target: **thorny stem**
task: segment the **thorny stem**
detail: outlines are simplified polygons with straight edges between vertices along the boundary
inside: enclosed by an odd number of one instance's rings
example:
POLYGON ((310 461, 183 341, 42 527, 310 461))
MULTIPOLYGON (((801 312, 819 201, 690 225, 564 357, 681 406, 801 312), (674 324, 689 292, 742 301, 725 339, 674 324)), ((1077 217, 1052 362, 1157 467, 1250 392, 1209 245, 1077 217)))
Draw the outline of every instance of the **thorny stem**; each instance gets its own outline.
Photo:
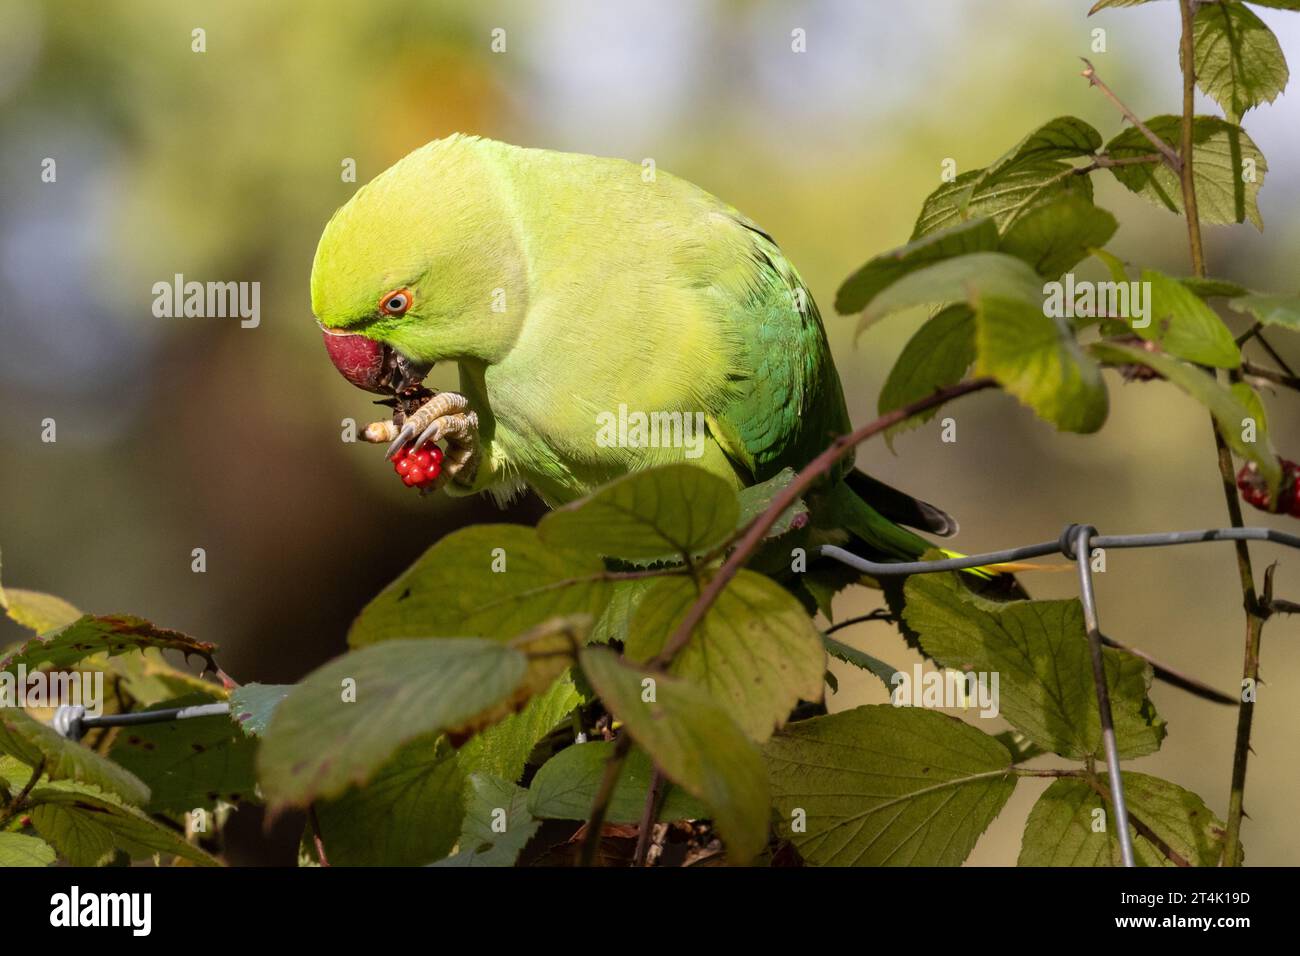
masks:
POLYGON ((602 777, 587 824, 587 830, 581 851, 580 866, 589 867, 594 865, 609 804, 631 746, 631 738, 625 727, 616 740, 615 747, 606 763, 602 777))
POLYGON ((774 498, 765 511, 753 520, 726 561, 711 578, 651 665, 664 668, 689 640, 692 634, 729 583, 757 549, 769 531, 786 511, 811 487, 828 474, 836 462, 856 446, 908 418, 961 396, 998 385, 993 378, 981 377, 940 389, 928 396, 880 417, 849 434, 841 436, 811 462, 774 498))
POLYGON ((1155 134, 1128 108, 1096 73, 1095 69, 1089 60, 1082 58, 1086 68, 1081 75, 1089 81, 1090 85, 1097 87, 1121 112, 1155 147, 1173 171, 1180 173, 1183 164, 1178 155, 1167 142, 1155 134))
MULTIPOLYGON (((1196 196, 1193 165, 1193 141, 1195 70, 1193 24, 1194 12, 1192 0, 1179 0, 1181 20, 1181 64, 1183 84, 1183 103, 1181 133, 1182 162, 1180 176, 1194 276, 1205 277, 1206 271, 1196 196)), ((1243 696, 1238 705, 1238 719, 1222 863, 1229 866, 1238 865, 1245 782, 1254 704, 1243 696)), ((1237 541, 1235 550, 1246 621, 1243 682, 1257 683, 1263 615, 1257 599, 1251 559, 1247 542, 1237 541)), ((1235 527, 1242 527, 1244 523, 1235 485, 1231 452, 1222 434, 1212 420, 1219 470, 1230 522, 1235 527)))

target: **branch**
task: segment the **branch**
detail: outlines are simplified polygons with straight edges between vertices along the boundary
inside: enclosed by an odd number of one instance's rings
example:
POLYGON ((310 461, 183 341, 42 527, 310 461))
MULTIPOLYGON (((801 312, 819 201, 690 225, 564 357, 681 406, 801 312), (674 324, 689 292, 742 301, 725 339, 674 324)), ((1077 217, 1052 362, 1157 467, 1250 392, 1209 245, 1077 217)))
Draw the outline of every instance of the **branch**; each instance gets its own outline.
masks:
POLYGON ((609 804, 631 746, 631 738, 626 729, 617 738, 614 749, 606 763, 600 785, 595 798, 590 816, 586 825, 587 829, 581 851, 580 866, 589 867, 594 865, 609 804))
POLYGON ((806 491, 829 473, 834 464, 856 446, 906 419, 966 394, 998 386, 994 379, 986 377, 970 380, 938 390, 929 396, 887 414, 837 439, 802 470, 786 488, 772 500, 767 509, 751 522, 738 544, 695 601, 652 665, 664 668, 685 644, 727 585, 753 554, 780 517, 806 491))
POLYGON ((1121 112, 1155 147, 1168 165, 1177 173, 1181 173, 1183 162, 1169 144, 1155 134, 1127 107, 1098 75, 1090 61, 1082 57, 1086 67, 1081 75, 1089 81, 1090 85, 1098 88, 1121 112))
POLYGON ((665 787, 665 777, 657 766, 653 769, 652 777, 642 812, 633 862, 634 867, 645 866, 652 832, 654 828, 659 806, 665 787))
POLYGON ((1300 391, 1300 377, 1276 371, 1244 359, 1240 368, 1245 375, 1265 380, 1291 389, 1300 391))

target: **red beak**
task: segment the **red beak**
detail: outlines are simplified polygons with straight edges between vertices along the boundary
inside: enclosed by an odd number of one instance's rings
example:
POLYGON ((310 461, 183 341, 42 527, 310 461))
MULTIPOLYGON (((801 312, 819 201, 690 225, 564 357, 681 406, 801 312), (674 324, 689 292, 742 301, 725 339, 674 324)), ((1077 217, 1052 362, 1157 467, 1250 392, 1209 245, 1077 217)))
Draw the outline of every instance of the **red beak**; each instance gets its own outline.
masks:
POLYGON ((343 377, 358 388, 381 394, 390 394, 393 368, 391 349, 360 334, 339 333, 323 330, 324 343, 331 360, 343 377))

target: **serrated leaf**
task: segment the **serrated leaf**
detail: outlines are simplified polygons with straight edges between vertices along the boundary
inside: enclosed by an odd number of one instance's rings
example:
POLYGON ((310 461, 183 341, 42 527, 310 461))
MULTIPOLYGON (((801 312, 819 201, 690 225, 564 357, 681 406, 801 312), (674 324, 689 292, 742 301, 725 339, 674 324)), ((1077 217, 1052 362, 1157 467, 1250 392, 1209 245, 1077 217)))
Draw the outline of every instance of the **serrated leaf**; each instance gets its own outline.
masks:
POLYGON ((1075 174, 1075 167, 1066 162, 1044 161, 1035 165, 1023 166, 1002 174, 993 182, 976 192, 975 187, 985 173, 984 169, 971 170, 942 185, 927 197, 914 228, 912 239, 916 240, 976 217, 991 217, 998 230, 1003 230, 1017 217, 1038 204, 1063 195, 1077 195, 1088 201, 1092 201, 1093 189, 1089 177, 1075 174))
POLYGON ((590 641, 596 643, 609 643, 613 641, 625 641, 631 621, 644 596, 655 582, 656 578, 649 577, 618 580, 609 590, 609 599, 592 629, 590 641))
POLYGON ((535 529, 517 525, 476 525, 455 532, 440 540, 366 606, 351 627, 347 640, 353 648, 398 638, 469 636, 508 639, 554 616, 584 614, 599 617, 613 588, 602 559, 594 554, 560 549, 542 543, 535 529))
MULTIPOLYGON (((893 366, 878 398, 878 413, 882 415, 906 406, 962 379, 975 358, 975 329, 974 312, 964 304, 945 308, 925 322, 907 343, 893 366)), ((934 417, 940 409, 935 408, 909 418, 886 431, 886 440, 892 445, 892 438, 900 432, 920 425, 934 417)))
MULTIPOLYGON (((1193 171, 1199 216, 1203 222, 1222 224, 1249 221, 1263 229, 1256 199, 1268 167, 1265 158, 1247 134, 1238 127, 1218 117, 1202 116, 1195 118, 1193 126, 1193 171)), ((1108 169, 1127 188, 1153 203, 1160 204, 1181 215, 1183 210, 1179 177, 1164 163, 1114 165, 1108 169)), ((1115 159, 1150 154, 1154 148, 1140 130, 1130 126, 1110 141, 1105 151, 1115 159)), ((1148 120, 1146 126, 1175 150, 1179 148, 1181 116, 1163 115, 1148 120)))
POLYGON ((973 307, 984 299, 996 297, 1031 305, 1041 305, 1043 283, 1034 271, 1018 258, 998 252, 979 252, 953 258, 912 272, 875 297, 859 321, 859 330, 891 313, 921 305, 935 305, 963 302, 973 307))
POLYGON ((230 719, 234 721, 247 736, 260 737, 264 736, 274 711, 283 700, 293 689, 295 685, 268 685, 252 683, 243 685, 230 694, 230 719))
POLYGON ((472 774, 468 779, 466 813, 456 855, 437 862, 434 866, 505 867, 512 866, 521 852, 540 827, 540 822, 531 816, 527 807, 528 792, 510 782, 485 774, 472 774))
POLYGON ((876 676, 891 694, 895 687, 894 675, 899 673, 896 668, 827 634, 823 638, 824 645, 830 656, 864 670, 876 676))
POLYGON ((218 668, 213 656, 216 646, 210 643, 198 641, 178 631, 158 627, 143 619, 128 615, 85 615, 66 627, 32 639, 18 646, 0 658, 0 671, 14 671, 21 663, 30 671, 40 668, 64 670, 91 656, 102 654, 110 657, 151 648, 179 651, 188 659, 192 655, 200 657, 214 673, 218 668))
POLYGON ((1220 279, 1209 277, 1183 277, 1178 280, 1182 285, 1201 298, 1224 297, 1230 298, 1244 296, 1250 292, 1247 288, 1229 280, 1220 279))
POLYGON ((1002 238, 999 250, 1024 260, 1043 278, 1054 279, 1088 256, 1091 249, 1103 246, 1115 233, 1118 226, 1114 216, 1079 195, 1065 195, 1055 201, 1044 203, 1025 213, 1009 226, 1002 238))
MULTIPOLYGON (((1118 837, 1109 803, 1083 778, 1065 778, 1054 781, 1036 802, 1026 822, 1018 866, 1121 866, 1118 837), (1093 832, 1098 817, 1108 823, 1104 832, 1093 832)), ((1123 770, 1125 801, 1131 817, 1141 821, 1156 839, 1150 839, 1129 822, 1136 861, 1143 866, 1177 866, 1159 846, 1163 844, 1191 866, 1217 866, 1223 851, 1224 827, 1196 794, 1156 777, 1123 770)), ((1106 789, 1108 776, 1101 774, 1097 784, 1106 789)))
POLYGON ((1262 20, 1241 3, 1204 4, 1196 11, 1193 26, 1195 75, 1198 86, 1219 104, 1230 117, 1237 120, 1249 109, 1274 100, 1288 84, 1289 72, 1283 52, 1277 38, 1262 20))
MULTIPOLYGON (((743 569, 727 586, 672 663, 670 672, 704 689, 752 739, 761 742, 783 723, 799 700, 820 700, 826 661, 821 638, 799 601, 768 577, 743 569)), ((694 581, 682 578, 664 578, 648 593, 631 625, 625 649, 628 659, 645 662, 655 658, 699 595, 694 581)))
POLYGON ((723 542, 733 533, 738 515, 736 493, 726 481, 692 464, 674 464, 634 472, 607 484, 589 496, 549 512, 538 525, 537 534, 545 545, 611 557, 633 559, 665 559, 697 554, 723 542))
POLYGON ((1211 412, 1223 436, 1236 454, 1257 464, 1269 488, 1275 491, 1281 481, 1282 469, 1275 452, 1265 434, 1263 441, 1245 442, 1242 433, 1244 420, 1251 417, 1250 410, 1242 405, 1229 389, 1203 370, 1169 356, 1113 342, 1095 342, 1088 348, 1099 361, 1120 365, 1129 364, 1143 365, 1152 369, 1204 406, 1211 412))
MULTIPOLYGON (((255 742, 241 734, 225 714, 123 728, 114 739, 109 755, 112 760, 141 779, 150 781, 150 799, 145 808, 150 812, 185 812, 198 808, 212 809, 218 800, 235 803, 253 795, 255 790, 254 758, 256 751, 255 742)), ((207 698, 194 695, 166 702, 160 706, 183 707, 209 702, 207 698)))
POLYGON ((464 815, 464 773, 457 754, 443 738, 422 737, 399 748, 364 787, 352 787, 336 799, 317 801, 314 805, 323 844, 330 866, 423 866, 445 857, 456 844, 464 815))
POLYGON ((54 846, 60 857, 73 866, 94 866, 104 863, 119 850, 132 859, 142 859, 158 854, 174 856, 202 866, 218 866, 219 862, 204 850, 187 842, 181 834, 160 824, 135 807, 125 805, 114 795, 83 784, 61 781, 37 786, 30 795, 32 823, 42 838, 54 846))
POLYGON ((96 786, 112 793, 135 805, 144 805, 150 800, 150 788, 141 780, 124 768, 82 745, 62 737, 52 728, 34 719, 21 708, 0 708, 0 752, 8 753, 30 767, 42 766, 44 774, 52 780, 69 780, 96 786))
POLYGON ((768 786, 760 753, 730 717, 699 688, 680 679, 627 664, 606 647, 590 646, 582 651, 581 663, 584 673, 608 709, 624 722, 626 731, 651 757, 666 776, 705 804, 725 843, 730 863, 749 863, 768 842, 768 786), (642 699, 653 690, 653 700, 642 699))
POLYGON ((1073 116, 1060 116, 1046 123, 1028 135, 1019 143, 987 168, 973 184, 972 194, 974 198, 987 191, 1013 173, 1028 168, 1040 168, 1048 162, 1093 155, 1102 145, 1101 135, 1089 124, 1073 116))
MULTIPOLYGON (((533 816, 540 819, 584 820, 589 817, 609 758, 616 745, 611 741, 595 741, 569 747, 559 752, 542 766, 529 787, 528 809, 533 816)), ((605 818, 608 823, 637 823, 641 818, 653 771, 653 763, 645 751, 634 747, 628 754, 607 808, 605 818)), ((709 815, 703 805, 680 787, 666 782, 657 819, 663 821, 700 819, 709 815)))
POLYGON ((496 641, 475 638, 436 640, 391 640, 342 656, 308 675, 275 709, 258 756, 259 779, 272 806, 305 805, 317 798, 338 796, 351 785, 364 784, 402 746, 418 738, 461 725, 508 697, 524 680, 528 662, 521 651, 496 641), (344 689, 355 691, 355 701, 344 701, 344 689))
POLYGON ((976 218, 966 222, 957 222, 944 229, 914 240, 906 245, 874 257, 847 279, 838 291, 835 306, 840 314, 850 314, 865 309, 880 292, 914 271, 956 256, 995 249, 998 243, 997 228, 990 219, 976 218))
MULTIPOLYGON (((998 700, 1001 716, 1036 743, 1053 752, 1072 759, 1102 756, 1101 731, 1081 603, 1077 600, 992 602, 970 592, 953 573, 910 576, 905 585, 905 621, 918 633, 922 650, 941 665, 960 671, 999 675, 998 700)), ((1136 757, 1157 751, 1165 734, 1165 724, 1146 695, 1152 676, 1151 667, 1132 655, 1105 647, 1103 653, 1118 748, 1122 757, 1136 757)))
POLYGON ((39 635, 67 626, 82 616, 82 612, 63 599, 43 592, 7 587, 4 592, 4 608, 10 619, 39 635))
POLYGON ((981 834, 1002 809, 1015 787, 1009 752, 995 739, 958 720, 933 711, 895 707, 887 704, 863 707, 792 724, 772 738, 765 748, 779 832, 812 865, 857 866, 910 865, 957 866, 966 859, 981 834), (792 825, 802 815, 802 827, 792 825))
POLYGON ((1142 326, 1131 323, 1133 330, 1144 339, 1159 343, 1165 351, 1175 356, 1198 364, 1224 368, 1238 368, 1241 362, 1241 354, 1232 334, 1223 321, 1198 295, 1178 281, 1154 270, 1144 269, 1140 280, 1149 288, 1149 324, 1142 326))
POLYGON ((53 863, 56 857, 54 849, 44 841, 38 838, 16 833, 0 832, 0 868, 17 867, 44 867, 53 863))
POLYGON ((1252 315, 1259 323, 1300 331, 1300 296, 1281 294, 1245 294, 1231 300, 1229 304, 1232 309, 1252 315))
MULTIPOLYGON (((786 467, 767 480, 741 489, 737 494, 739 509, 735 530, 740 531, 766 510, 777 496, 789 486, 796 476, 794 468, 786 467)), ((808 508, 802 499, 798 499, 784 511, 767 534, 766 538, 778 537, 789 531, 798 518, 808 513, 808 508)))
POLYGON ((489 727, 469 740, 458 752, 459 762, 465 772, 487 773, 510 781, 519 780, 536 745, 551 732, 582 703, 582 698, 570 675, 566 673, 556 680, 549 689, 534 696, 522 710, 489 727))
POLYGON ((1008 391, 1039 416, 1064 431, 1087 433, 1099 430, 1108 415, 1108 394, 1098 366, 1079 346, 1066 320, 1046 314, 1042 306, 988 295, 976 307, 976 374, 992 376, 1008 391))

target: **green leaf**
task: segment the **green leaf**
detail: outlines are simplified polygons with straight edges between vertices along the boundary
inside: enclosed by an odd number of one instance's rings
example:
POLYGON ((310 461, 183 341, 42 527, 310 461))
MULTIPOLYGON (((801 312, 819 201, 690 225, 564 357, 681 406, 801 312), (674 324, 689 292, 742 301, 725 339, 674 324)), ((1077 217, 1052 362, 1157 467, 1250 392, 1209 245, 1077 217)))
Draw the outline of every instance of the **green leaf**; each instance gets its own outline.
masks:
MULTIPOLYGON (((1109 804, 1084 778, 1064 778, 1054 781, 1036 802, 1026 823, 1018 866, 1121 866, 1118 838, 1109 804), (1100 818, 1107 824, 1104 832, 1094 832, 1095 821, 1100 818)), ((1158 844, 1170 849, 1192 866, 1217 866, 1223 851, 1224 828, 1197 795, 1164 780, 1144 774, 1125 771, 1121 773, 1130 820, 1130 832, 1137 861, 1142 866, 1175 866, 1158 844), (1147 839, 1133 824, 1132 819, 1140 820, 1156 840, 1147 839)), ((1103 774, 1097 779, 1100 787, 1108 788, 1108 778, 1103 774)))
MULTIPOLYGON (((1257 195, 1268 167, 1265 158, 1247 134, 1237 126, 1217 117, 1199 116, 1193 122, 1193 170, 1199 216, 1203 222, 1221 224, 1250 221, 1262 230, 1262 223, 1257 204, 1257 195)), ((1108 169, 1128 189, 1181 215, 1183 210, 1179 177, 1164 163, 1114 165, 1108 169)), ((1154 148, 1140 130, 1130 126, 1109 142, 1106 152, 1115 159, 1150 154, 1154 148)), ((1176 150, 1179 146, 1181 117, 1163 114, 1146 121, 1150 130, 1176 150)))
POLYGON ((135 807, 125 805, 114 795, 83 784, 56 782, 35 787, 30 795, 32 823, 42 838, 55 847, 61 858, 73 866, 95 866, 105 862, 120 850, 132 859, 142 859, 158 854, 177 857, 199 865, 216 866, 220 863, 205 851, 187 842, 181 834, 160 824, 135 807))
POLYGON ((549 512, 538 525, 538 536, 547 545, 612 557, 634 559, 661 559, 693 555, 726 541, 734 529, 738 515, 736 493, 725 480, 691 464, 674 464, 634 472, 607 484, 589 496, 549 512))
POLYGON ((1300 295, 1270 294, 1245 294, 1231 300, 1229 304, 1232 309, 1250 314, 1259 322, 1267 326, 1273 325, 1300 331, 1300 295))
POLYGON ((1212 278, 1190 277, 1179 278, 1182 285, 1201 298, 1224 297, 1231 298, 1249 295, 1249 289, 1229 280, 1212 278))
POLYGON ((536 833, 541 824, 528 813, 528 792, 509 782, 486 774, 474 774, 469 777, 469 798, 458 851, 455 856, 437 862, 434 866, 511 867, 523 849, 536 833))
POLYGON ((983 169, 971 170, 942 185, 927 197, 914 228, 912 239, 916 240, 940 230, 950 228, 975 217, 990 217, 999 230, 1003 230, 1019 215, 1041 203, 1063 195, 1077 195, 1088 201, 1092 201, 1093 189, 1089 177, 1076 174, 1074 165, 1058 161, 1045 161, 1003 172, 994 182, 986 183, 976 190, 985 173, 983 169))
POLYGON ((31 767, 42 766, 44 774, 52 780, 65 779, 96 786, 120 796, 130 804, 143 805, 150 800, 150 788, 132 773, 84 746, 60 736, 54 729, 36 720, 20 708, 0 708, 0 752, 7 753, 31 767))
POLYGON ((824 646, 830 656, 871 673, 878 678, 891 693, 895 686, 893 682, 895 673, 900 673, 893 666, 828 635, 823 635, 824 646))
MULTIPOLYGON (((767 739, 775 728, 783 724, 799 700, 819 700, 827 660, 821 638, 801 604, 771 579, 753 571, 743 570, 728 584, 671 664, 671 672, 706 691, 750 737, 759 742, 767 739)), ((625 652, 630 659, 645 662, 657 656, 699 595, 694 582, 684 578, 664 578, 655 585, 639 608, 628 635, 625 652)))
POLYGON ((12 588, 3 589, 3 606, 11 620, 39 635, 67 626, 82 616, 82 612, 61 598, 41 592, 12 588))
POLYGON ((1044 314, 1044 308, 1019 301, 992 296, 982 299, 976 311, 977 374, 993 376, 1009 392, 1038 415, 1061 430, 1088 434, 1100 428, 1108 414, 1108 394, 1098 366, 1079 346, 1066 320, 1044 314))
MULTIPOLYGON (((786 467, 768 480, 741 489, 737 494, 739 509, 735 530, 739 531, 745 528, 769 507, 775 498, 789 486, 796 476, 794 468, 786 467)), ((808 508, 802 499, 798 499, 785 510, 767 534, 766 538, 778 537, 790 530, 797 518, 808 513, 808 508)))
POLYGON ((470 636, 508 639, 552 617, 585 613, 597 618, 613 590, 602 559, 594 554, 560 549, 543 543, 533 528, 499 523, 467 527, 444 537, 365 607, 348 633, 349 645, 357 647, 397 638, 470 636))
MULTIPOLYGON (((878 398, 878 413, 883 415, 919 400, 946 386, 955 384, 961 380, 975 358, 975 328, 974 313, 966 305, 956 305, 942 310, 923 324, 907 343, 892 368, 878 398)), ((892 438, 900 432, 920 425, 934 417, 940 409, 935 408, 909 418, 886 431, 886 440, 892 445, 892 438)))
POLYGON ((1198 295, 1178 281, 1154 270, 1147 269, 1142 272, 1141 280, 1149 290, 1149 324, 1142 326, 1132 323, 1133 330, 1142 338, 1159 343, 1164 350, 1177 357, 1199 364, 1223 368, 1238 368, 1241 363, 1241 354, 1232 334, 1223 321, 1198 295))
POLYGON ((200 657, 214 673, 218 668, 212 655, 216 648, 213 644, 198 641, 178 631, 157 627, 144 619, 127 615, 85 615, 66 627, 27 641, 0 657, 0 671, 14 671, 21 663, 30 671, 40 668, 64 670, 97 653, 112 656, 153 648, 178 651, 188 659, 191 655, 200 657))
POLYGON ((1050 162, 1094 154, 1102 145, 1101 135, 1089 124, 1073 116, 1060 116, 1048 122, 1024 138, 1021 142, 984 170, 981 176, 973 182, 972 196, 976 197, 988 191, 1014 173, 1029 168, 1040 169, 1050 162))
POLYGON ((974 306, 982 299, 995 296, 1029 304, 1041 304, 1043 283, 1030 267, 1017 258, 998 252, 980 252, 949 259, 913 272, 892 285, 874 299, 859 321, 859 330, 893 312, 921 305, 933 305, 961 302, 974 306))
POLYGON ((457 843, 464 814, 464 773, 457 754, 444 739, 425 736, 402 746, 364 787, 352 787, 336 799, 317 801, 314 806, 328 861, 332 866, 422 866, 445 857, 457 843))
POLYGON ((991 220, 981 218, 953 224, 949 227, 872 258, 843 284, 837 294, 835 307, 840 314, 850 314, 865 309, 879 293, 912 272, 941 261, 975 252, 995 250, 998 242, 997 229, 991 220))
POLYGON ((1115 233, 1118 223, 1110 213, 1095 206, 1084 197, 1069 193, 1054 201, 1040 205, 1024 214, 1008 227, 999 247, 1000 251, 1020 258, 1031 266, 1044 278, 1054 279, 1088 256, 1091 249, 1103 246, 1115 233))
MULTIPOLYGON (((998 675, 997 697, 1002 717, 1040 746, 1071 759, 1102 756, 1101 730, 1082 609, 1079 600, 993 602, 971 593, 953 573, 910 576, 905 585, 905 620, 920 636, 921 649, 941 665, 960 671, 998 675)), ((1103 652, 1117 743, 1121 757, 1136 757, 1157 751, 1165 734, 1165 725, 1146 695, 1152 676, 1150 666, 1130 654, 1106 647, 1103 652)))
POLYGON ((680 679, 632 666, 604 647, 591 646, 581 651, 582 670, 608 709, 624 722, 626 730, 669 778, 706 805, 725 842, 731 863, 746 864, 764 848, 768 837, 768 786, 760 753, 725 711, 712 701, 706 692, 680 679))
POLYGON ((305 805, 315 799, 340 795, 349 785, 366 783, 401 746, 419 737, 458 727, 509 696, 524 681, 527 663, 523 652, 499 642, 482 639, 452 639, 444 640, 392 640, 341 656, 307 676, 281 703, 273 715, 258 756, 259 778, 272 806, 305 805))
MULTIPOLYGON (((225 714, 122 728, 108 753, 111 759, 141 779, 150 781, 151 796, 145 808, 151 812, 186 812, 200 807, 211 809, 218 800, 234 803, 253 795, 255 790, 254 760, 257 744, 240 733, 225 714)), ((192 695, 163 703, 159 706, 182 707, 211 702, 207 697, 192 695)))
POLYGON ((44 867, 54 862, 56 855, 52 847, 39 838, 16 833, 0 832, 0 867, 44 867))
POLYGON ((1218 3, 1201 6, 1196 12, 1193 26, 1195 75, 1198 86, 1219 104, 1230 117, 1237 120, 1249 109, 1274 100, 1287 85, 1290 73, 1278 39, 1262 20, 1241 3, 1218 3))
POLYGON ((253 737, 260 737, 264 736, 274 711, 288 694, 294 689, 294 685, 267 685, 251 683, 240 687, 230 694, 230 718, 238 724, 244 734, 253 737))
POLYGON ((624 642, 626 638, 630 624, 640 603, 657 579, 649 577, 619 580, 610 587, 608 601, 592 629, 590 641, 597 643, 624 642))
POLYGON ((566 673, 559 678, 544 692, 533 697, 522 711, 511 715, 471 738, 458 752, 459 763, 466 772, 486 773, 511 781, 518 781, 523 774, 529 758, 537 744, 560 725, 582 702, 582 698, 570 675, 566 673))
POLYGON ((1094 343, 1089 347, 1092 354, 1102 362, 1120 365, 1129 364, 1143 365, 1152 369, 1204 406, 1211 412, 1223 436, 1236 454, 1257 464, 1269 488, 1276 490, 1281 480, 1282 470, 1276 454, 1266 436, 1257 435, 1255 443, 1243 441, 1244 420, 1254 416, 1231 391, 1203 370, 1166 355, 1108 341, 1094 343))
MULTIPOLYGON (((611 741, 596 741, 569 747, 559 752, 543 765, 529 787, 528 809, 533 816, 540 819, 584 820, 589 817, 609 758, 616 745, 611 741)), ((628 754, 606 811, 606 823, 637 823, 641 818, 653 771, 653 763, 644 750, 633 747, 628 754)), ((666 782, 657 819, 663 821, 700 819, 710 815, 703 805, 678 786, 666 782)))
POLYGON ((959 865, 966 859, 978 838, 1002 809, 1015 787, 1009 752, 993 738, 943 713, 882 705, 862 707, 793 724, 772 738, 765 749, 780 836, 794 844, 805 861, 821 866, 959 865))

